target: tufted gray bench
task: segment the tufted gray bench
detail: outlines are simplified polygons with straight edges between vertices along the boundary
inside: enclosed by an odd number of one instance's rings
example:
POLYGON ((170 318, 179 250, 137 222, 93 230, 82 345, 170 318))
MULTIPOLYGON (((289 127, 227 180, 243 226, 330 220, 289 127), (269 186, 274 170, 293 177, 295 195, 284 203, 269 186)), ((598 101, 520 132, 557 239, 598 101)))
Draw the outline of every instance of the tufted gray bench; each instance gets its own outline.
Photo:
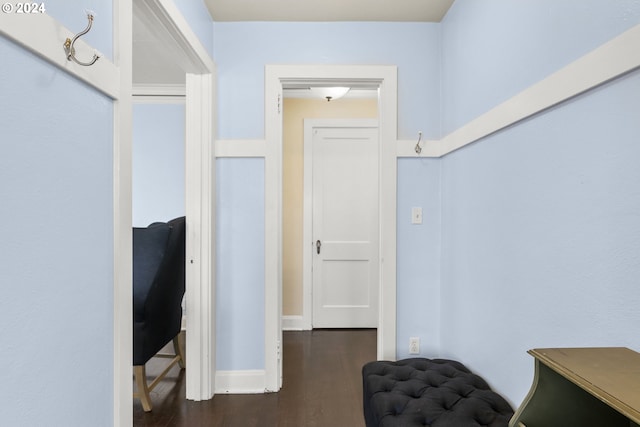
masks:
POLYGON ((482 378, 472 373, 462 364, 456 361, 441 359, 412 358, 395 362, 383 361, 370 362, 363 367, 363 398, 364 414, 367 427, 411 427, 415 426, 448 427, 475 427, 479 426, 500 427, 507 427, 513 411, 509 404, 499 395, 493 391, 482 378))

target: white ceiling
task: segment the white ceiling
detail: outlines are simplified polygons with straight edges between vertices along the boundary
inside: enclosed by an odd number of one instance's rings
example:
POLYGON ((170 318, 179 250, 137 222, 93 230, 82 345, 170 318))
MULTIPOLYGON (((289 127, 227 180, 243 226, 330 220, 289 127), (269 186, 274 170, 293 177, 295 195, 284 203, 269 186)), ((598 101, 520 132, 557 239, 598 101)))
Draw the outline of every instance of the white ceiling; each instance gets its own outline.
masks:
MULTIPOLYGON (((293 21, 297 22, 314 21, 374 21, 391 22, 395 21, 414 22, 439 22, 447 12, 454 0, 204 0, 214 21, 293 21)), ((133 34, 133 80, 135 84, 184 84, 184 70, 180 61, 176 61, 176 46, 171 46, 171 39, 163 37, 162 30, 157 28, 156 22, 145 14, 144 8, 136 6, 139 2, 134 1, 133 34)), ((295 97, 293 90, 286 94, 295 97)), ((298 96, 304 96, 301 91, 298 96)))
POLYGON ((204 0, 214 21, 394 21, 417 22, 439 22, 445 15, 454 0, 204 0))

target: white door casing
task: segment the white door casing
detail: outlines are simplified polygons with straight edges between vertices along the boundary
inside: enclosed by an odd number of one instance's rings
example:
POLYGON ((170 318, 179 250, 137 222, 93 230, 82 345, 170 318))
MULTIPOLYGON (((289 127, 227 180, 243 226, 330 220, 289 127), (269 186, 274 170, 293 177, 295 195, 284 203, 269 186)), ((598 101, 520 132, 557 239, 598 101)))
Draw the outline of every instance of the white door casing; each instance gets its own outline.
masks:
MULTIPOLYGON (((213 397, 215 372, 215 292, 215 217, 214 200, 215 178, 213 143, 215 132, 214 126, 216 65, 179 10, 171 0, 137 0, 133 5, 133 11, 139 15, 171 51, 179 54, 175 59, 185 73, 186 122, 185 141, 185 211, 187 219, 186 228, 186 288, 185 297, 187 320, 186 351, 186 398, 193 400, 205 400, 213 397)), ((152 95, 165 95, 163 85, 155 85, 160 88, 152 95)), ((127 395, 127 400, 131 406, 131 398, 127 395)))
MULTIPOLYGON (((378 218, 379 166, 377 120, 346 120, 326 127, 312 125, 311 152, 313 167, 311 172, 312 178, 312 242, 306 242, 305 250, 312 253, 312 272, 313 328, 374 328, 378 326, 379 226, 378 218)), ((309 148, 306 140, 304 148, 309 148)))
POLYGON ((282 83, 296 82, 312 85, 327 84, 342 86, 364 82, 378 84, 380 176, 379 199, 378 207, 380 226, 379 304, 377 338, 377 358, 391 360, 396 358, 396 202, 397 164, 396 151, 397 129, 397 66, 343 65, 265 65, 265 196, 266 200, 265 213, 265 390, 278 391, 282 384, 282 361, 280 355, 282 335, 282 168, 282 83))

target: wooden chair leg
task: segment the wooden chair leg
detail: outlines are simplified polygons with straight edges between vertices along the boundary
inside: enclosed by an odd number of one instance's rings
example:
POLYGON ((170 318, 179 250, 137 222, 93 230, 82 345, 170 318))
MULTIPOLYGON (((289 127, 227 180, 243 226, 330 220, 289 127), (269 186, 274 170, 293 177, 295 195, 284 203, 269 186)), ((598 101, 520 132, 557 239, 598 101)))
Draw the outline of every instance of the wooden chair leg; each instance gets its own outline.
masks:
POLYGON ((179 333, 173 340, 173 344, 176 356, 180 356, 178 363, 181 369, 185 369, 186 365, 186 359, 185 359, 183 347, 180 339, 181 333, 179 333))
POLYGON ((134 366, 134 373, 137 389, 137 393, 134 393, 134 397, 139 397, 144 411, 149 413, 152 409, 152 404, 150 398, 149 389, 147 384, 146 377, 145 365, 134 366))

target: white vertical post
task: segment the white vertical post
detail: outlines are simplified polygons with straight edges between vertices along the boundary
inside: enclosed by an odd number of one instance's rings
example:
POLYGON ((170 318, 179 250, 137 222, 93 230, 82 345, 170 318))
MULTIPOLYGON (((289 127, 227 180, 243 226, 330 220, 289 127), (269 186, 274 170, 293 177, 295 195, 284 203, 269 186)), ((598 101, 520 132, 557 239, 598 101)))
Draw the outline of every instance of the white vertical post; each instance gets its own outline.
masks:
POLYGON ((214 74, 186 74, 186 87, 185 184, 186 230, 187 238, 186 255, 186 317, 187 321, 186 342, 186 390, 187 398, 193 400, 204 400, 213 398, 215 373, 215 213, 214 205, 215 197, 215 169, 213 145, 214 102, 214 74))
POLYGON ((113 118, 113 192, 114 273, 113 365, 113 379, 114 383, 113 396, 113 426, 127 427, 133 424, 132 395, 133 391, 132 380, 132 343, 133 339, 132 288, 132 123, 132 5, 131 0, 117 0, 113 2, 113 31, 114 62, 120 72, 119 89, 119 97, 114 101, 113 118))
POLYGON ((265 94, 265 120, 269 125, 265 126, 266 140, 265 171, 265 369, 266 373, 265 388, 269 391, 278 391, 282 384, 282 346, 281 342, 282 330, 281 324, 282 276, 282 226, 282 121, 283 103, 282 86, 277 75, 271 72, 271 68, 267 67, 266 71, 265 94))
POLYGON ((393 67, 386 67, 379 72, 383 76, 379 91, 380 149, 380 266, 380 302, 379 323, 377 345, 377 359, 396 360, 396 267, 396 237, 397 171, 396 143, 397 135, 397 69, 393 67))

